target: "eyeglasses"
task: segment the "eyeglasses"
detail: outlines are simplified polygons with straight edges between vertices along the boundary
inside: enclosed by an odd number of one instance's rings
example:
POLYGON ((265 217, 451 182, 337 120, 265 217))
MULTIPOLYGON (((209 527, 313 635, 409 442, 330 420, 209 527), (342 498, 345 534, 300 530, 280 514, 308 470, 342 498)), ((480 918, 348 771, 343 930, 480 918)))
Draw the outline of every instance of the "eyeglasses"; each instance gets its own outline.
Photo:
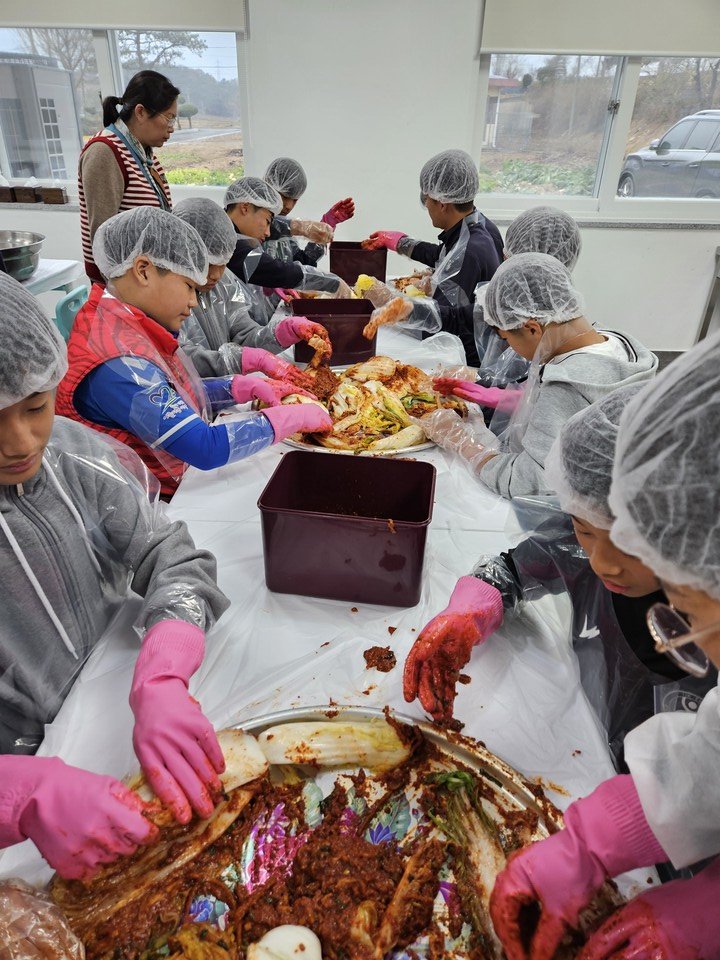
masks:
POLYGON ((695 641, 702 635, 720 631, 720 625, 714 625, 701 631, 693 632, 691 626, 673 607, 663 603, 656 603, 647 611, 646 618, 649 631, 653 639, 657 650, 667 655, 685 671, 695 677, 705 677, 710 667, 708 657, 695 641))
POLYGON ((168 128, 172 130, 178 125, 178 120, 177 116, 169 115, 160 112, 159 116, 163 117, 165 120, 168 128))

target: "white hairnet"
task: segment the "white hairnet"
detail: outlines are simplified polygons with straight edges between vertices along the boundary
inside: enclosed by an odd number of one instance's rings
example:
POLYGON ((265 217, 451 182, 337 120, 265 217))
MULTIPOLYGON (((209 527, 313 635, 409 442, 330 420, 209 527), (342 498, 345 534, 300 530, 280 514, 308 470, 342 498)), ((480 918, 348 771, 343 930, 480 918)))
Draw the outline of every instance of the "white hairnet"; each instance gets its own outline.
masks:
POLYGON ((198 232, 192 227, 173 214, 155 207, 141 206, 115 215, 103 223, 96 231, 92 247, 94 260, 103 276, 108 279, 121 276, 127 272, 139 256, 145 256, 158 268, 165 269, 190 279, 200 286, 205 284, 208 271, 208 251, 198 232))
POLYGON ((447 150, 436 155, 426 162, 420 173, 421 198, 429 197, 439 202, 463 204, 473 201, 479 189, 479 178, 477 168, 469 154, 460 150, 447 150))
POLYGON ((282 199, 277 190, 263 179, 256 177, 244 177, 232 183, 227 189, 224 198, 224 207, 239 203, 250 203, 258 207, 270 210, 273 214, 278 215, 282 208, 282 199))
POLYGON ((524 253, 512 257, 502 263, 486 287, 485 306, 485 320, 489 325, 505 330, 520 328, 528 319, 535 319, 541 324, 560 324, 583 315, 584 303, 582 296, 573 286, 570 274, 566 267, 554 257, 541 253, 524 253))
POLYGON ((283 196, 292 199, 299 199, 307 188, 307 178, 304 170, 298 162, 288 157, 281 157, 272 161, 265 172, 263 179, 283 196))
POLYGON ((0 352, 0 410, 8 407, 33 394, 54 389, 62 379, 67 369, 67 353, 65 343, 54 323, 46 316, 37 300, 18 282, 4 273, 0 273, 0 341, 2 345, 0 352))
POLYGON ((642 389, 642 385, 631 385, 620 389, 587 407, 570 418, 563 426, 548 454, 545 463, 545 474, 548 487, 556 493, 563 511, 587 521, 595 526, 609 530, 614 520, 608 503, 620 418, 628 403, 642 389))
POLYGON ((672 363, 653 381, 627 406, 621 420, 609 503, 616 518, 611 530, 611 539, 624 551, 639 558, 663 580, 701 590, 720 601, 720 332, 672 363))
POLYGON ((505 251, 509 257, 521 253, 534 252, 545 253, 556 258, 570 270, 574 268, 580 255, 582 242, 579 227, 574 218, 560 209, 549 206, 538 206, 525 211, 513 220, 507 230, 505 240, 505 251))
POLYGON ((173 209, 174 214, 198 232, 207 249, 210 263, 215 265, 226 264, 231 258, 234 252, 237 238, 233 225, 223 208, 208 198, 188 198, 179 202, 173 209))

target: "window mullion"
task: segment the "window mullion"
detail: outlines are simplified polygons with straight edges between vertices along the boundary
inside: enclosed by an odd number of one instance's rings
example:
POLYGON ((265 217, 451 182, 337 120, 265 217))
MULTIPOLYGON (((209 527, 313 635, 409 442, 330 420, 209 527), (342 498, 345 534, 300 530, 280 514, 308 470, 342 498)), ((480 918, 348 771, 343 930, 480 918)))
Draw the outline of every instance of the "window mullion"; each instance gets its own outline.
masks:
POLYGON ((626 151, 635 104, 641 68, 641 57, 628 57, 621 68, 621 77, 617 97, 620 104, 610 128, 606 151, 600 174, 600 184, 598 192, 600 214, 607 213, 617 193, 617 187, 626 151))

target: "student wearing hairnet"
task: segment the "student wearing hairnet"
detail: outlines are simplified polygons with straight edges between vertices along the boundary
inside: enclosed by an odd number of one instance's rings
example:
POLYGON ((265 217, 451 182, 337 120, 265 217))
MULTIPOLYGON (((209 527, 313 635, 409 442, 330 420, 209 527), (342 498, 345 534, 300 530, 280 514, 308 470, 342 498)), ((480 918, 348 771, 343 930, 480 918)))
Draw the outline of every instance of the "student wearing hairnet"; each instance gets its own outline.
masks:
POLYGON ((14 280, 0 273, 0 519, 0 575, 4 590, 0 631, 0 848, 31 838, 50 864, 65 877, 86 877, 100 866, 154 839, 158 831, 143 815, 143 803, 117 780, 68 766, 56 757, 32 757, 91 652, 98 643, 131 590, 145 599, 137 628, 144 633, 129 697, 135 720, 133 744, 151 787, 182 823, 190 820, 191 808, 203 817, 211 814, 225 763, 212 727, 188 692, 188 682, 203 661, 205 633, 229 605, 216 584, 216 564, 211 554, 196 549, 183 523, 169 523, 158 509, 157 486, 133 452, 79 424, 54 416, 54 392, 67 367, 65 343, 36 300, 14 280))
POLYGON ((446 609, 433 618, 418 637, 406 663, 404 691, 408 702, 417 697, 436 721, 451 719, 457 676, 468 661, 474 646, 486 641, 508 616, 521 616, 524 604, 547 594, 567 594, 572 604, 571 636, 585 693, 606 733, 616 766, 622 770, 623 737, 659 709, 694 709, 717 678, 694 679, 656 649, 644 618, 653 604, 667 601, 656 576, 640 561, 616 548, 608 538, 613 519, 608 503, 618 426, 623 410, 642 387, 638 385, 620 389, 573 416, 562 429, 549 454, 546 467, 550 484, 556 489, 562 513, 534 500, 517 503, 515 508, 543 508, 543 519, 535 531, 516 547, 498 556, 482 556, 472 574, 459 579, 446 609))
POLYGON ((89 299, 77 315, 68 344, 69 369, 58 389, 58 412, 115 437, 135 450, 159 480, 164 497, 172 496, 188 464, 207 470, 247 457, 297 431, 329 430, 332 424, 326 411, 318 404, 279 405, 282 397, 299 392, 297 385, 240 374, 203 380, 178 346, 178 332, 197 304, 197 289, 207 284, 208 252, 197 231, 173 214, 147 207, 120 214, 103 223, 94 236, 94 258, 107 280, 107 287, 94 286, 89 299), (208 418, 222 409, 257 398, 271 405, 262 414, 241 421, 211 424, 208 418))
POLYGON ((335 297, 349 297, 351 291, 347 284, 336 275, 324 272, 311 265, 276 259, 270 256, 263 250, 262 243, 270 237, 271 224, 282 208, 282 200, 278 191, 264 180, 256 177, 244 177, 234 182, 227 188, 224 199, 224 207, 237 233, 235 250, 228 264, 228 268, 243 281, 264 287, 271 291, 277 289, 322 291, 330 293, 335 297))
MULTIPOLYGON (((630 775, 614 777, 565 811, 565 830, 516 854, 498 879, 490 902, 494 924, 509 959, 551 957, 558 943, 606 879, 633 868, 670 860, 678 870, 712 856, 716 859, 690 879, 676 880, 634 898, 601 926, 581 953, 582 960, 675 960, 717 957, 720 940, 720 860, 720 712, 717 686, 708 693, 696 713, 667 713, 651 718, 626 736, 625 755, 630 775), (520 914, 531 905, 540 905, 540 918, 530 944, 520 929, 520 914)), ((720 335, 715 335, 673 363, 627 405, 620 422, 609 505, 615 518, 609 536, 618 548, 634 556, 654 572, 673 608, 661 605, 648 611, 648 624, 659 648, 690 672, 698 672, 709 662, 720 666, 720 510, 720 335)))
POLYGON ((584 315, 584 305, 567 269, 556 258, 540 253, 518 254, 503 263, 488 285, 485 298, 485 319, 518 355, 533 363, 521 401, 500 438, 484 426, 474 428, 447 409, 426 414, 421 422, 429 438, 460 456, 469 468, 490 490, 508 498, 537 494, 549 490, 544 469, 546 456, 561 427, 573 414, 624 385, 646 381, 655 375, 658 361, 654 354, 631 336, 615 331, 594 329, 584 315))
MULTIPOLYGON (((441 229, 439 245, 418 241, 398 231, 376 231, 362 244, 370 249, 386 248, 406 256, 431 268, 428 298, 404 298, 402 326, 429 334, 443 330, 456 334, 463 342, 468 364, 480 366, 473 333, 472 306, 477 285, 491 279, 502 258, 502 238, 495 224, 475 209, 474 200, 479 188, 479 179, 475 162, 462 150, 446 150, 430 158, 420 172, 420 196, 434 226, 441 229)), ((397 292, 379 283, 364 294, 378 309, 397 297, 397 292)))
POLYGON ((336 203, 324 214, 320 221, 300 220, 289 216, 307 188, 307 177, 301 165, 292 158, 280 157, 272 161, 265 172, 263 179, 281 195, 282 207, 279 215, 274 217, 270 229, 270 238, 263 244, 266 252, 277 259, 297 262, 315 266, 325 253, 327 244, 332 240, 335 227, 340 223, 352 218, 355 211, 353 198, 347 198, 336 203), (294 240, 296 236, 306 237, 309 241, 303 248, 294 240))
POLYGON ((179 342, 201 377, 220 376, 259 371, 270 377, 310 388, 313 380, 294 366, 274 355, 296 343, 317 336, 329 342, 329 335, 323 326, 300 316, 277 317, 264 326, 255 322, 251 315, 248 287, 225 268, 234 250, 236 238, 231 222, 221 207, 207 198, 188 198, 176 205, 174 214, 197 231, 208 250, 209 264, 207 281, 198 291, 197 304, 181 327, 179 342))

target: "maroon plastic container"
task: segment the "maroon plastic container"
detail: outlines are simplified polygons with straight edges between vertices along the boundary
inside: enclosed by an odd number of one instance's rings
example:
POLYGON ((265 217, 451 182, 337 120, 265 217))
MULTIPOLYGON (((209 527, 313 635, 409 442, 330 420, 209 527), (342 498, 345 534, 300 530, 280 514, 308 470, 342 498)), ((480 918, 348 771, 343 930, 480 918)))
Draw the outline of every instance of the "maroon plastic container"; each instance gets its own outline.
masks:
POLYGON ((426 462, 387 458, 360 457, 293 451, 284 455, 257 502, 261 512, 266 584, 271 591, 354 602, 406 607, 415 605, 420 597, 427 529, 432 516, 436 469, 426 462))
MULTIPOLYGON (((333 349, 332 357, 327 361, 331 365, 351 365, 368 359, 376 355, 377 336, 368 341, 363 335, 363 329, 369 320, 373 310, 372 304, 368 300, 342 299, 331 300, 314 300, 304 299, 291 301, 292 314, 304 316, 325 326, 329 334, 333 349)), ((299 363, 308 363, 314 354, 314 350, 303 341, 295 345, 294 354, 295 361, 299 363)))
POLYGON ((374 277, 384 282, 386 278, 387 260, 387 249, 369 250, 363 249, 359 242, 331 242, 329 260, 331 272, 339 276, 351 286, 355 285, 359 275, 364 274, 374 277))

